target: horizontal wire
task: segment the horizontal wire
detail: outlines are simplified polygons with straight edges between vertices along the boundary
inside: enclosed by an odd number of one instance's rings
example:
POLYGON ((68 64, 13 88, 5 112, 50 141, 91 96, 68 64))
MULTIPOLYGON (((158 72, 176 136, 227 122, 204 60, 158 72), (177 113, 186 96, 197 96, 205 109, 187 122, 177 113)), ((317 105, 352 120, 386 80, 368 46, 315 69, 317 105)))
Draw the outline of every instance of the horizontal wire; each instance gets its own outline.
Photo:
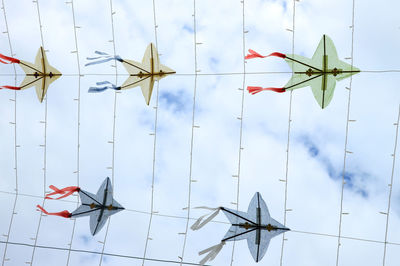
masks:
MULTIPOLYGON (((306 231, 296 230, 294 229, 289 232, 316 235, 330 237, 339 237, 338 235, 322 233, 306 231)), ((384 245, 385 241, 374 240, 354 237, 348 236, 343 236, 342 234, 341 238, 360 241, 369 242, 380 243, 384 245)), ((157 213, 153 213, 153 215, 163 217, 169 218, 184 219, 184 220, 188 219, 186 216, 170 215, 157 213)), ((125 208, 124 211, 126 211, 150 215, 150 212, 142 211, 133 209, 125 208)), ((43 196, 32 195, 30 194, 18 193, 18 197, 22 196, 36 198, 43 199, 43 196)), ((214 220, 211 221, 211 223, 226 224, 228 225, 232 223, 222 221, 214 220)), ((61 199, 57 201, 72 203, 76 203, 76 201, 69 200, 65 199, 61 199)), ((16 195, 16 192, 0 191, 0 193, 14 195, 16 195)), ((400 247, 400 243, 394 242, 386 242, 386 244, 393 245, 399 245, 400 247)), ((192 220, 197 220, 197 218, 194 218, 190 217, 189 219, 192 220)), ((3 242, 5 241, 1 242, 0 243, 5 243, 3 242)))
MULTIPOLYGON (((239 72, 232 72, 210 73, 176 73, 173 75, 180 76, 219 76, 242 75, 251 75, 274 74, 291 74, 294 72, 290 71, 263 71, 259 72, 245 72, 247 73, 239 72)), ((80 73, 82 74, 74 73, 61 74, 64 76, 80 76, 78 75, 85 76, 114 76, 117 74, 113 73, 80 73)), ((400 73, 400 70, 395 70, 391 69, 393 70, 370 70, 360 71, 360 73, 400 73)), ((15 74, 9 73, 11 74, 6 74, 2 73, 4 74, 0 74, 0 76, 15 76, 15 74)), ((116 76, 128 76, 131 74, 119 74, 116 76)), ((25 74, 16 74, 16 76, 25 76, 25 74)))
MULTIPOLYGON (((8 242, 8 244, 12 245, 23 246, 34 247, 38 248, 47 249, 58 250, 75 252, 84 253, 94 254, 101 255, 117 257, 134 259, 141 260, 145 259, 145 260, 158 262, 162 262, 178 264, 193 265, 201 265, 197 263, 184 262, 169 260, 161 259, 149 258, 145 258, 137 256, 125 255, 122 254, 108 253, 96 251, 92 251, 80 249, 72 249, 59 247, 40 245, 36 245, 24 243, 16 242, 8 242)), ((6 241, 0 241, 1 245, 6 243, 6 241)))

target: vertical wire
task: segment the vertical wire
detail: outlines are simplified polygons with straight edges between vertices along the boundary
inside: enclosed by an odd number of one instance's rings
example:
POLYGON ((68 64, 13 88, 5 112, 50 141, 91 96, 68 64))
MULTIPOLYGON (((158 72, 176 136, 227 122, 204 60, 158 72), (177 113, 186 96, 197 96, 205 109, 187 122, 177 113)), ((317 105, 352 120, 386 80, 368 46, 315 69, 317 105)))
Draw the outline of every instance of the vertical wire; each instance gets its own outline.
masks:
MULTIPOLYGON (((288 128, 287 139, 286 154, 285 177, 285 187, 284 210, 284 226, 286 226, 287 220, 287 209, 288 187, 289 160, 290 138, 291 126, 292 118, 291 120, 292 112, 292 106, 293 90, 290 90, 289 108, 288 119, 288 128)), ((294 54, 295 38, 295 26, 296 4, 296 0, 293 0, 293 6, 292 29, 292 54, 294 54)), ((280 260, 280 266, 284 265, 283 264, 284 246, 286 240, 285 237, 285 232, 283 232, 282 237, 281 253, 280 260)), ((292 69, 292 75, 294 74, 293 70, 293 66, 292 69)))
MULTIPOLYGON (((243 122, 244 107, 245 91, 244 86, 245 88, 246 74, 246 62, 245 57, 246 53, 245 48, 245 35, 248 31, 245 31, 245 4, 244 0, 241 1, 242 5, 242 47, 243 69, 243 81, 241 91, 242 91, 241 100, 240 126, 239 134, 239 138, 238 161, 237 179, 236 200, 236 208, 237 212, 239 209, 240 187, 241 162, 242 152, 243 149, 242 144, 243 122)), ((232 249, 231 260, 230 265, 232 266, 233 265, 236 240, 234 240, 233 243, 232 249)))
MULTIPOLYGON (((48 103, 48 96, 46 92, 45 99, 45 104, 44 125, 44 144, 40 146, 42 146, 44 150, 43 155, 43 193, 45 196, 46 192, 46 188, 47 160, 47 125, 48 103)), ((39 235, 41 224, 42 218, 44 214, 40 212, 39 221, 34 240, 34 244, 30 264, 33 265, 34 257, 36 249, 37 244, 37 240, 39 235)), ((36 3, 38 19, 39 27, 40 31, 41 43, 42 46, 44 51, 46 51, 44 47, 44 42, 41 19, 39 4, 39 0, 35 0, 32 2, 36 3)), ((45 202, 45 198, 43 198, 42 206, 44 206, 45 202)))
MULTIPOLYGON (((77 89, 78 98, 73 100, 77 100, 77 146, 76 177, 77 186, 79 187, 80 183, 80 99, 81 79, 81 75, 80 64, 78 44, 77 37, 77 33, 76 29, 77 29, 75 17, 75 13, 73 0, 70 1, 72 2, 67 2, 67 4, 70 3, 71 5, 73 23, 74 35, 75 45, 75 49, 78 71, 78 91, 77 89)), ((67 266, 69 265, 72 246, 72 243, 74 238, 76 223, 76 219, 73 219, 73 227, 70 240, 69 245, 67 260, 67 266)), ((79 206, 79 197, 77 197, 77 205, 76 203, 77 209, 79 206)))
MULTIPOLYGON (((156 152, 157 136, 158 114, 159 92, 159 81, 157 81, 156 98, 156 106, 154 107, 155 111, 154 131, 153 154, 152 170, 151 193, 150 215, 149 222, 146 237, 145 245, 144 249, 144 253, 142 261, 142 266, 144 266, 146 260, 146 256, 148 247, 148 243, 151 238, 150 239, 150 234, 151 228, 154 209, 154 195, 155 173, 156 152)), ((156 14, 156 9, 155 0, 152 1, 153 5, 153 13, 154 27, 155 41, 157 49, 158 49, 157 27, 156 14)))
MULTIPOLYGON (((114 177, 115 169, 114 171, 115 165, 115 140, 116 122, 116 118, 117 98, 117 94, 121 92, 119 91, 115 91, 114 94, 113 115, 113 120, 112 141, 112 164, 111 168, 112 174, 112 196, 114 193, 114 188, 115 186, 114 177)), ((115 59, 116 53, 115 40, 114 21, 113 17, 115 13, 113 10, 112 0, 110 0, 110 10, 111 20, 112 34, 112 38, 114 57, 115 59)), ((107 223, 106 232, 104 237, 99 266, 101 266, 102 265, 105 247, 106 241, 108 235, 110 222, 111 221, 111 217, 109 217, 107 223)), ((115 64, 115 84, 117 84, 118 80, 118 71, 117 62, 118 61, 114 60, 115 64)))
MULTIPOLYGON (((3 255, 2 266, 7 261, 6 257, 9 239, 13 222, 18 196, 18 178, 17 155, 18 157, 17 150, 17 93, 18 92, 14 91, 14 99, 9 99, 14 102, 14 122, 12 122, 14 129, 14 159, 15 181, 15 197, 12 212, 8 229, 4 251, 3 255)), ((4 0, 2 0, 2 6, 5 23, 8 41, 10 52, 12 56, 14 56, 9 31, 7 17, 5 9, 4 0)), ((14 84, 16 87, 17 76, 15 64, 12 64, 14 73, 14 84)))
POLYGON ((388 229, 389 219, 391 204, 392 191, 394 175, 395 168, 396 162, 396 158, 397 146, 399 129, 400 115, 400 104, 399 107, 397 122, 395 123, 396 127, 395 139, 393 153, 392 155, 393 159, 392 165, 391 180, 389 186, 390 187, 389 192, 388 205, 386 214, 387 214, 386 220, 385 237, 384 244, 383 265, 384 266, 386 262, 386 253, 388 234, 388 229))
POLYGON ((196 19, 196 0, 193 0, 193 16, 194 48, 194 68, 195 72, 194 79, 193 102, 192 111, 192 121, 191 134, 190 155, 189 166, 188 187, 188 191, 187 212, 186 225, 184 237, 184 241, 181 255, 180 259, 181 261, 180 265, 182 265, 182 261, 184 260, 184 257, 187 239, 188 230, 190 218, 191 200, 191 191, 192 177, 193 153, 194 139, 195 117, 196 102, 197 80, 198 73, 197 68, 197 42, 196 19))
MULTIPOLYGON (((352 83, 352 76, 350 76, 350 82, 348 90, 349 91, 348 98, 347 110, 346 127, 345 141, 344 150, 343 169, 342 176, 341 192, 340 207, 339 221, 338 232, 337 253, 336 256, 336 266, 340 265, 339 264, 340 248, 341 242, 340 244, 341 236, 342 223, 343 207, 343 200, 345 180, 346 168, 347 149, 348 141, 349 120, 350 118, 351 95, 352 83)), ((352 30, 351 53, 351 65, 353 65, 353 61, 354 39, 354 24, 355 4, 355 0, 353 0, 352 5, 352 24, 351 28, 352 30)))

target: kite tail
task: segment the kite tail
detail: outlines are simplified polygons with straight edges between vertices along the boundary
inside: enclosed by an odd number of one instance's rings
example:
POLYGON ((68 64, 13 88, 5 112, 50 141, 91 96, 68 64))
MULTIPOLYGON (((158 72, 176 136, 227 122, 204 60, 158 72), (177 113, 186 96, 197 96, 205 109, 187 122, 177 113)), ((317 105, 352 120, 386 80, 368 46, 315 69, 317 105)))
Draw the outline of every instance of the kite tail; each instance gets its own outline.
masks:
POLYGON ((117 55, 113 56, 106 53, 105 52, 95 51, 95 55, 96 54, 100 56, 92 57, 87 57, 86 59, 91 61, 92 60, 98 60, 96 61, 90 62, 84 65, 86 66, 98 64, 104 63, 112 60, 116 60, 120 62, 124 61, 117 55))
POLYGON ((71 217, 71 213, 69 211, 65 210, 60 212, 52 213, 47 212, 44 208, 39 205, 35 206, 42 212, 46 214, 46 215, 61 216, 59 217, 69 218, 71 217))
POLYGON ((286 89, 284 88, 275 88, 271 87, 267 88, 258 87, 248 86, 247 88, 248 92, 252 94, 253 95, 262 91, 266 91, 267 90, 276 92, 281 93, 285 92, 286 89))
POLYGON ((221 208, 222 207, 215 208, 211 208, 202 206, 200 207, 194 207, 197 209, 204 209, 211 210, 212 212, 208 214, 202 216, 198 218, 194 224, 190 227, 193 230, 197 230, 201 228, 209 222, 215 217, 217 216, 221 208))
POLYGON ((9 57, 2 54, 0 54, 0 62, 4 64, 19 63, 20 63, 20 60, 15 58, 9 57), (8 61, 10 62, 5 62, 8 61), (4 60, 1 60, 2 59, 4 60))
POLYGON ((217 256, 222 249, 225 244, 225 241, 221 241, 221 243, 208 248, 199 252, 199 255, 204 255, 202 254, 208 253, 199 263, 200 265, 204 265, 206 262, 211 261, 217 256))
POLYGON ((90 93, 95 93, 102 92, 108 89, 121 90, 121 87, 117 87, 117 86, 113 84, 108 81, 103 81, 101 82, 97 82, 96 85, 103 85, 107 84, 106 86, 100 87, 90 87, 88 91, 90 93))
POLYGON ((53 185, 50 185, 49 188, 55 191, 46 195, 45 199, 56 199, 56 200, 64 198, 74 193, 75 192, 79 192, 80 190, 80 188, 76 186, 72 186, 63 188, 64 189, 59 189, 53 185), (60 194, 63 195, 57 198, 53 198, 49 196, 58 195, 56 194, 60 194))
POLYGON ((283 58, 286 58, 286 55, 278 52, 274 52, 266 56, 264 56, 251 49, 249 49, 249 55, 248 53, 245 57, 245 59, 259 58, 263 58, 267 57, 272 56, 283 58))
POLYGON ((4 86, 0 86, 0 89, 5 89, 16 90, 20 90, 21 88, 22 87, 17 87, 13 86, 3 85, 4 86))

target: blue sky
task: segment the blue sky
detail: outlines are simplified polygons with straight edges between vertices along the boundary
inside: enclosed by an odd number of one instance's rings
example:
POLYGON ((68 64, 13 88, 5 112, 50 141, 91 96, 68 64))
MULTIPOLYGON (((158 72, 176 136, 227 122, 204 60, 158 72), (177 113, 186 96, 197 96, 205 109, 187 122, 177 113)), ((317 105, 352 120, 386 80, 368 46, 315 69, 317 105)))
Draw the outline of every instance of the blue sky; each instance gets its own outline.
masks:
MULTIPOLYGON (((77 185, 77 157, 78 85, 80 81, 80 113, 79 186, 94 193, 105 177, 114 175, 115 199, 127 209, 111 217, 103 252, 136 257, 143 257, 150 214, 154 159, 154 212, 146 257, 177 261, 182 252, 186 224, 189 178, 198 182, 191 182, 191 207, 202 206, 236 208, 237 174, 240 165, 239 208, 244 211, 256 191, 261 193, 275 219, 283 223, 285 191, 286 157, 290 93, 278 94, 266 92, 255 95, 244 94, 243 116, 240 120, 244 75, 201 75, 216 73, 242 73, 243 67, 242 2, 196 0, 196 39, 199 44, 194 45, 193 2, 180 0, 155 1, 158 49, 162 63, 178 73, 161 80, 159 86, 157 141, 153 155, 156 87, 149 106, 145 104, 139 88, 122 91, 116 98, 115 159, 114 170, 108 169, 112 164, 114 91, 88 95, 87 88, 102 80, 115 81, 113 63, 84 67, 87 57, 97 50, 113 54, 110 1, 74 1, 81 77, 74 76, 78 71, 73 24, 71 6, 63 1, 39 0, 44 41, 49 62, 65 75, 51 85, 48 94, 46 184, 43 177, 43 153, 45 105, 38 102, 33 88, 17 93, 17 188, 15 171, 14 136, 14 91, 0 90, 0 150, 0 198, 3 217, 0 221, 0 240, 6 241, 11 219, 10 242, 33 244, 40 217, 34 206, 41 204, 45 186, 54 185, 58 187, 77 185), (196 102, 194 114, 193 147, 191 151, 193 95, 196 84, 196 102), (241 120, 243 124, 241 161, 238 160, 241 120), (19 193, 13 214, 16 187, 19 193)), ((353 77, 351 99, 349 124, 344 195, 342 227, 342 236, 374 240, 380 243, 343 239, 340 250, 339 265, 382 265, 386 220, 390 179, 394 168, 388 242, 400 244, 400 191, 398 162, 393 166, 393 152, 400 99, 398 72, 386 73, 363 72, 353 77)), ((283 265, 335 265, 336 261, 344 150, 350 79, 337 82, 334 98, 325 110, 320 109, 308 87, 293 92, 287 187, 287 226, 293 230, 285 235, 283 265), (327 235, 304 234, 299 231, 313 232, 327 235)), ((353 64, 362 70, 381 70, 400 69, 398 55, 400 19, 398 15, 399 3, 393 0, 382 2, 355 1, 353 64)), ((340 59, 350 57, 352 49, 352 2, 344 0, 332 1, 296 1, 294 52, 311 58, 322 35, 327 34, 334 41, 340 59)), ((263 54, 274 52, 291 53, 293 1, 245 0, 245 50, 251 48, 263 54)), ((124 58, 140 61, 148 44, 155 41, 152 1, 112 1, 116 53, 124 58)), ((16 58, 32 62, 41 43, 36 4, 26 0, 4 0, 10 39, 16 58)), ((57 217, 42 216, 37 245, 67 248, 73 236, 71 248, 101 252, 107 227, 94 237, 90 236, 88 218, 77 219, 73 233, 74 221, 57 217)), ((256 72, 291 71, 283 60, 271 58, 263 60, 249 60, 246 64, 245 86, 282 87, 290 77, 290 73, 274 74, 250 74, 256 72)), ((188 231, 184 261, 196 263, 201 259, 197 252, 220 242, 229 226, 221 213, 214 222, 196 232, 188 231)), ((4 258, 5 244, 0 244, 0 259, 7 265, 21 265, 31 260, 33 248, 9 244, 4 258)), ((36 249, 33 265, 67 264, 68 251, 36 249)), ((280 265, 282 237, 275 237, 260 265, 280 265)), ((233 265, 255 265, 244 241, 235 243, 233 265)), ((69 265, 99 265, 101 255, 72 252, 69 265)), ((77 198, 73 196, 66 201, 46 201, 45 206, 49 211, 75 210, 77 198)), ((102 265, 143 265, 141 260, 103 255, 102 265)), ((227 243, 212 265, 229 265, 232 258, 232 243, 227 243)), ((399 245, 387 244, 386 265, 397 265, 400 258, 399 245)), ((14 84, 13 66, 1 64, 2 84, 14 84)), ((1 34, 1 54, 10 55, 7 34, 1 34)), ((118 64, 118 85, 124 83, 126 71, 118 64)), ((205 212, 191 209, 190 215, 194 220, 205 212)), ((1 14, 0 29, 6 32, 5 17, 1 14)), ((159 262, 146 261, 144 265, 165 265, 159 262)))

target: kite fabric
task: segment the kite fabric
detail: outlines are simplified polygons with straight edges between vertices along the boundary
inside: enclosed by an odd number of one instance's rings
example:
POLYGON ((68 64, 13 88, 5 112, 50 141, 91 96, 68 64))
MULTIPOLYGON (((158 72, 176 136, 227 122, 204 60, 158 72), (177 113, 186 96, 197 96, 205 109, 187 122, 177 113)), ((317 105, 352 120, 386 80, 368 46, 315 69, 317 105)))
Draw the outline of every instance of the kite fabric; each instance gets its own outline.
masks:
POLYGON ((240 240, 247 239, 248 247, 252 256, 256 262, 259 262, 265 254, 268 248, 270 240, 274 237, 290 229, 273 219, 270 215, 266 204, 262 198, 258 191, 253 197, 249 205, 247 213, 222 207, 215 208, 203 207, 198 207, 196 208, 211 210, 211 213, 201 216, 191 227, 192 230, 198 230, 217 216, 220 210, 224 213, 232 225, 219 244, 216 245, 199 252, 199 255, 208 254, 199 262, 202 266, 207 262, 213 260, 222 249, 226 241, 240 240))
POLYGON ((175 74, 176 72, 170 68, 160 63, 159 59, 159 55, 154 44, 150 43, 146 50, 141 63, 131 60, 123 59, 118 56, 112 56, 106 53, 97 51, 95 53, 97 57, 88 57, 87 60, 91 61, 84 66, 86 66, 104 63, 113 60, 121 62, 129 74, 129 76, 121 86, 117 86, 108 81, 99 82, 95 84, 102 87, 90 87, 89 92, 93 93, 102 92, 108 89, 120 90, 132 88, 140 86, 147 105, 149 105, 153 89, 154 82, 159 80, 171 74, 175 74), (100 86, 105 85, 107 86, 100 86))
POLYGON ((66 218, 73 218, 86 216, 90 216, 90 231, 93 236, 100 231, 110 216, 124 209, 113 197, 113 191, 110 179, 107 177, 98 190, 97 194, 93 194, 75 186, 67 187, 60 190, 51 184, 50 188, 55 191, 46 195, 45 199, 56 199, 56 200, 64 198, 76 192, 78 192, 81 201, 81 205, 71 213, 67 210, 52 213, 48 212, 41 206, 37 204, 37 208, 44 213, 48 215, 58 216, 66 218), (50 197, 58 194, 62 196, 55 198, 50 197))
POLYGON ((283 88, 268 88, 248 86, 247 89, 252 94, 267 90, 273 91, 281 93, 287 90, 292 90, 309 86, 311 87, 313 94, 318 103, 323 110, 331 101, 333 97, 336 82, 349 77, 361 71, 357 68, 340 60, 339 60, 336 49, 332 40, 326 35, 323 36, 312 58, 308 58, 298 55, 293 54, 271 53, 270 55, 264 56, 250 49, 248 55, 246 55, 245 59, 261 58, 272 56, 285 59, 285 60, 292 69, 293 73, 291 78, 283 88))
POLYGON ((51 66, 48 62, 46 54, 44 48, 40 47, 37 53, 34 63, 30 63, 25 61, 10 57, 0 54, 0 62, 4 64, 10 64, 14 63, 19 64, 26 74, 25 78, 22 82, 18 87, 5 85, 0 87, 2 89, 23 90, 35 86, 36 90, 37 96, 40 102, 43 102, 44 98, 51 83, 58 79, 62 74, 55 68, 51 66))

